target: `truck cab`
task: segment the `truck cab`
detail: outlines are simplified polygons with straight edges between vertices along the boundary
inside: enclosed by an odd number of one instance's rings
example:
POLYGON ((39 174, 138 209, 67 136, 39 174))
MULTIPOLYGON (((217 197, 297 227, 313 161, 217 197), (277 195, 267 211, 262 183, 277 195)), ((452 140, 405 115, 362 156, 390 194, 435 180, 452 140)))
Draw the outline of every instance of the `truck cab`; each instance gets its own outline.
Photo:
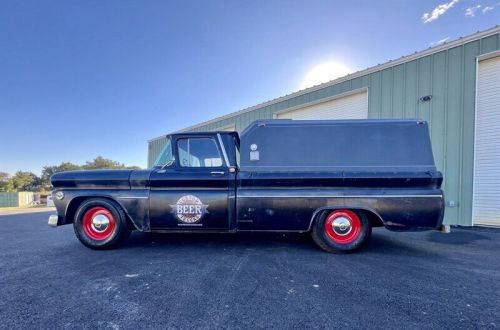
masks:
POLYGON ((199 231, 227 231, 235 228, 235 208, 237 164, 237 151, 239 147, 239 139, 236 132, 208 132, 206 133, 180 133, 167 136, 166 143, 156 162, 149 178, 150 196, 150 210, 149 215, 151 230, 199 231), (199 221, 203 217, 203 222, 199 221))

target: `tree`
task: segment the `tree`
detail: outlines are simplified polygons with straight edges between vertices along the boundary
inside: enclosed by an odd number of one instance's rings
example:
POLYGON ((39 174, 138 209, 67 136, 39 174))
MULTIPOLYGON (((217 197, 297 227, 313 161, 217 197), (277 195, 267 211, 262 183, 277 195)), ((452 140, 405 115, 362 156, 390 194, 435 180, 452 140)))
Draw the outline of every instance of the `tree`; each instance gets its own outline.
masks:
POLYGON ((87 161, 85 165, 79 165, 69 162, 63 162, 59 165, 45 166, 43 167, 41 176, 40 178, 30 172, 18 171, 14 176, 10 178, 8 173, 0 172, 0 191, 33 191, 40 190, 45 191, 53 189, 50 182, 50 177, 54 174, 59 172, 83 169, 140 169, 140 167, 134 166, 126 166, 122 163, 99 156, 91 161, 87 161))
POLYGON ((110 159, 103 158, 102 156, 98 156, 92 161, 87 161, 85 165, 82 166, 83 169, 113 169, 126 168, 124 164, 110 159))
POLYGON ((10 178, 10 175, 8 173, 0 171, 0 191, 5 191, 7 189, 7 185, 10 178))
POLYGON ((7 191, 34 191, 38 189, 40 185, 40 178, 31 172, 19 171, 7 182, 7 191))
POLYGON ((58 172, 68 171, 81 169, 81 166, 79 165, 74 164, 70 162, 62 162, 60 165, 48 166, 43 167, 42 171, 41 180, 41 185, 42 189, 46 190, 50 190, 51 188, 50 177, 54 174, 58 172))
POLYGON ((8 173, 0 171, 0 182, 4 182, 9 181, 7 180, 11 177, 10 176, 8 173))

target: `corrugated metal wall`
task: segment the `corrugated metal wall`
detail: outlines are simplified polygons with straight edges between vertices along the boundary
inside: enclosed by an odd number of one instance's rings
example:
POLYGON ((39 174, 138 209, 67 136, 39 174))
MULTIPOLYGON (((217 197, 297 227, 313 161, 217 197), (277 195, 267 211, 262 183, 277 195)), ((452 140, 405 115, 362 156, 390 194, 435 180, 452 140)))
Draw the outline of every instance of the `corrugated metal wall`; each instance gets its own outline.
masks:
POLYGON ((16 192, 0 192, 0 207, 18 207, 19 205, 19 194, 16 192))
MULTIPOLYGON (((273 114, 279 111, 364 87, 368 87, 369 101, 369 118, 417 118, 429 121, 434 153, 437 167, 443 172, 445 177, 444 188, 447 202, 455 202, 455 207, 447 207, 445 222, 451 224, 471 226, 474 126, 476 68, 476 57, 500 49, 500 34, 493 35, 375 72, 272 104, 229 118, 198 127, 194 131, 214 130, 234 123, 240 133, 247 125, 255 120, 273 118, 273 114), (420 103, 419 98, 426 95, 432 95, 431 101, 420 103)), ((149 150, 149 165, 164 144, 164 139, 150 141, 149 150)))
POLYGON ((166 141, 166 137, 163 137, 152 140, 151 139, 148 143, 148 167, 151 167, 154 163, 157 157, 165 145, 166 141))
POLYGON ((0 207, 25 207, 30 206, 34 199, 34 192, 0 192, 0 207))

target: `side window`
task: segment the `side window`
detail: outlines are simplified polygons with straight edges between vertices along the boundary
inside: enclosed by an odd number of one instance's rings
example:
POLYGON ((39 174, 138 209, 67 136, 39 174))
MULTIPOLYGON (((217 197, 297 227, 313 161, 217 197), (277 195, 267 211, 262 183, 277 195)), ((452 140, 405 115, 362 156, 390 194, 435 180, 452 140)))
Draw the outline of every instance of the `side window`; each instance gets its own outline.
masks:
POLYGON ((178 147, 179 161, 180 166, 185 167, 222 167, 223 162, 216 143, 214 139, 210 138, 187 138, 183 139, 179 139, 177 143, 178 147))

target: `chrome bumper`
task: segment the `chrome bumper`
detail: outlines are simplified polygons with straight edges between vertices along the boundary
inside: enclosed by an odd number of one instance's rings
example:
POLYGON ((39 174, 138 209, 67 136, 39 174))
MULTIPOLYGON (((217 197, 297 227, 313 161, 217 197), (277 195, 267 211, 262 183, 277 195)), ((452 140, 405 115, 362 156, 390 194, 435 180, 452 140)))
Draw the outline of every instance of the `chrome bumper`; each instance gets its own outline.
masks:
POLYGON ((58 216, 53 214, 54 215, 50 215, 48 221, 48 225, 52 227, 57 227, 58 225, 58 216))

